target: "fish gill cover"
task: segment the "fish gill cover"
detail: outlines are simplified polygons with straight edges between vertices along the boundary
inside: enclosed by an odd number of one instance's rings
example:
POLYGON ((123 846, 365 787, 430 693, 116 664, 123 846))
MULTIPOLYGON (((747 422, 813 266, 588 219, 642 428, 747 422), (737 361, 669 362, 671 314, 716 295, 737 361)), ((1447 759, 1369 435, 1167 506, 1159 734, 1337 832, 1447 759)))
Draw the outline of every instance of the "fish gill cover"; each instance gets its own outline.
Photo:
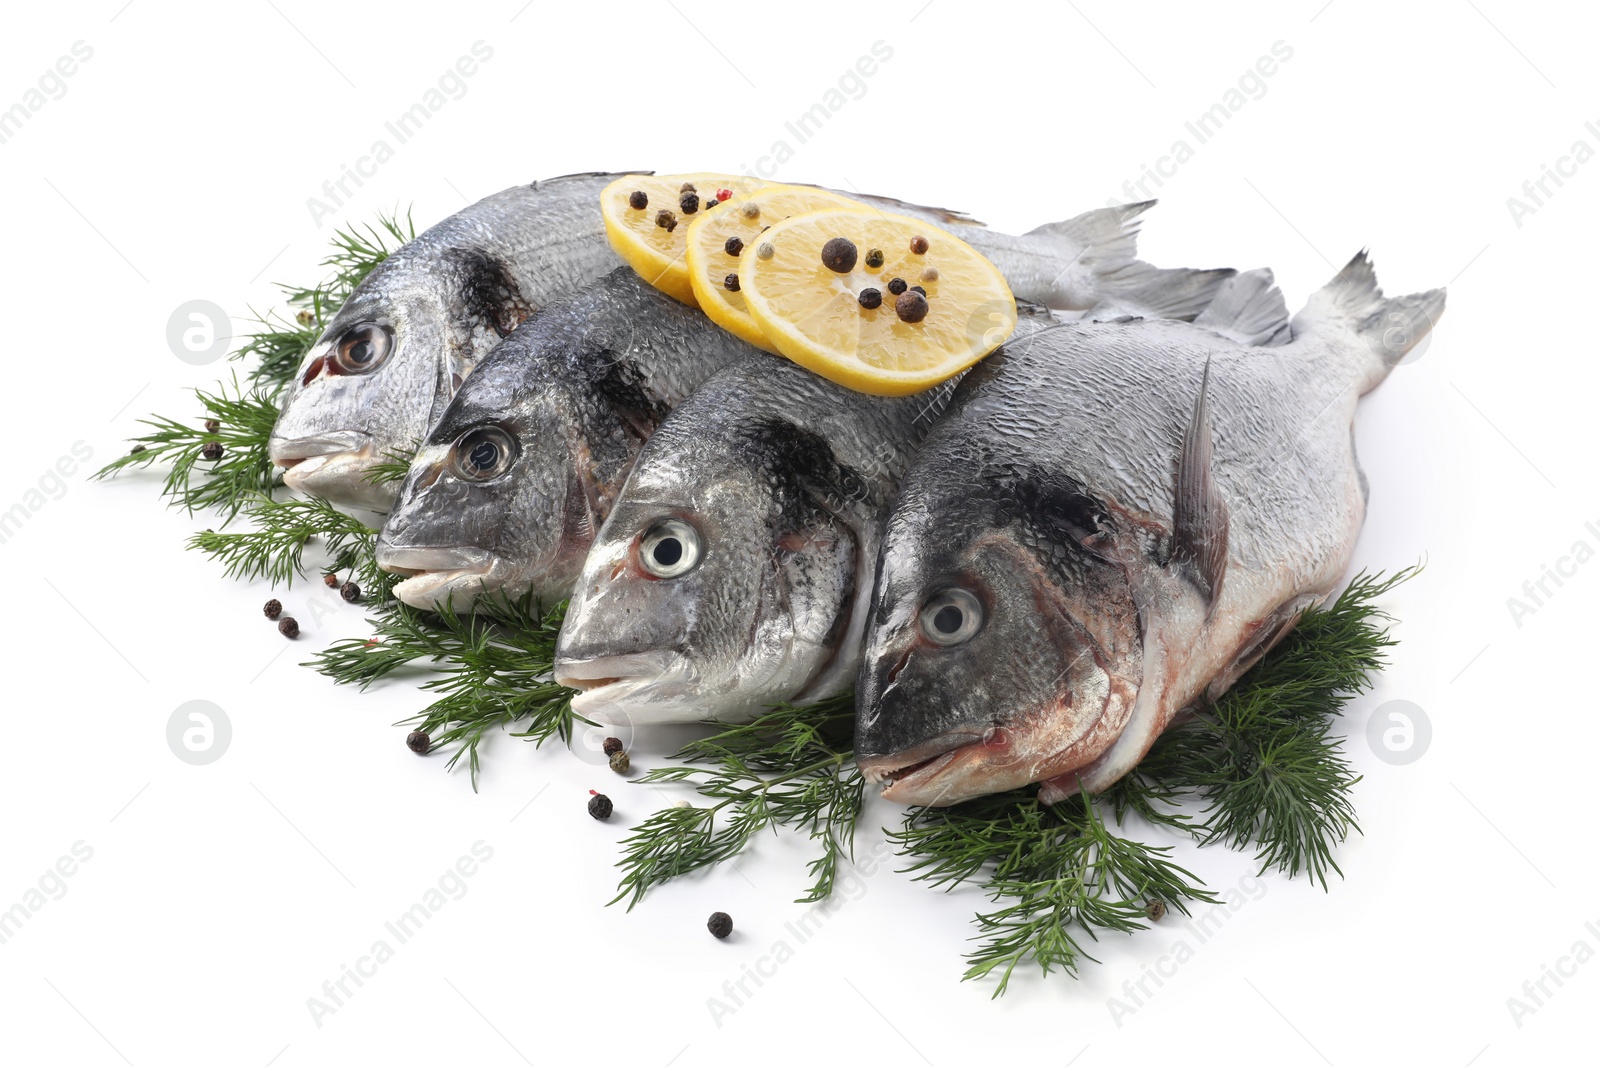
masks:
MULTIPOLYGON (((1151 835, 1253 851, 1256 866, 1327 886, 1336 847, 1358 828, 1350 793, 1358 780, 1344 755, 1336 721, 1349 700, 1369 687, 1393 643, 1380 600, 1418 568, 1389 575, 1358 575, 1331 605, 1306 612, 1293 632, 1228 692, 1161 736, 1143 762, 1106 792, 1044 804, 1036 786, 940 808, 910 808, 888 836, 912 877, 939 889, 976 885, 993 903, 973 918, 977 930, 963 978, 993 980, 993 996, 1002 995, 1019 965, 1075 975, 1100 933, 1145 930, 1169 910, 1218 903, 1202 881, 1172 860, 1173 844, 1149 844, 1151 835)), ((491 596, 470 615, 416 610, 389 595, 397 578, 378 569, 373 555, 378 531, 320 499, 287 496, 267 449, 281 394, 328 321, 369 271, 416 233, 409 218, 382 217, 373 225, 336 233, 325 280, 310 287, 283 286, 285 311, 268 313, 234 356, 244 376, 194 391, 195 407, 183 418, 150 415, 129 451, 96 473, 97 479, 160 466, 161 492, 171 506, 218 515, 220 529, 197 532, 187 544, 221 562, 225 576, 285 585, 314 574, 354 576, 371 617, 372 636, 332 643, 306 664, 338 683, 357 686, 425 677, 419 688, 433 700, 402 725, 414 750, 449 752, 447 770, 465 759, 476 790, 482 740, 502 730, 535 743, 574 737, 573 692, 549 677, 565 606, 491 596)), ((852 758, 853 694, 845 693, 806 706, 781 705, 742 725, 717 724, 633 782, 692 786, 701 803, 656 811, 623 837, 618 896, 631 909, 656 885, 737 857, 765 829, 781 826, 805 833, 817 849, 802 904, 827 899, 853 856, 866 785, 852 758)), ((403 476, 409 456, 393 455, 370 472, 376 482, 403 476)))

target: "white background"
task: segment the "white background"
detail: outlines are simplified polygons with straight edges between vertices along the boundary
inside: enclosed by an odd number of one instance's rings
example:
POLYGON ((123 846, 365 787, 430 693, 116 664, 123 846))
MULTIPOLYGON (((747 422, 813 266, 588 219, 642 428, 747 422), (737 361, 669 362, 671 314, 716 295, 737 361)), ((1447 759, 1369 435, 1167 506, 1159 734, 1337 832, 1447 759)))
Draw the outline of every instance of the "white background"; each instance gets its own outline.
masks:
MULTIPOLYGON (((275 301, 274 283, 314 281, 332 229, 407 204, 426 225, 493 191, 538 177, 592 169, 744 170, 785 138, 795 154, 775 175, 961 208, 1012 232, 1103 204, 1160 157, 1279 40, 1294 55, 1159 191, 1140 249, 1160 265, 1274 267, 1292 308, 1363 246, 1392 294, 1448 284, 1450 309, 1428 348, 1362 404, 1358 432, 1373 499, 1354 567, 1391 570, 1426 558, 1426 573, 1388 598, 1402 643, 1390 668, 1344 719, 1364 834, 1341 847, 1330 891, 1269 874, 1204 944, 1173 918, 1146 934, 1104 939, 1079 979, 1020 974, 1003 1001, 957 978, 977 894, 932 892, 883 867, 860 882, 806 944, 792 937, 807 852, 788 836, 768 837, 738 865, 659 890, 632 913, 609 907, 617 837, 666 800, 560 748, 491 743, 481 789, 406 751, 394 723, 426 702, 414 689, 345 692, 295 664, 336 636, 364 633, 360 614, 317 585, 280 594, 306 631, 292 648, 259 615, 267 588, 231 583, 181 542, 214 519, 163 510, 151 476, 88 484, 81 469, 0 546, 8 596, 0 909, 17 902, 80 840, 93 854, 0 950, 0 1059, 83 1064, 582 1063, 809 1063, 828 1058, 956 1065, 1001 1057, 1032 1063, 1498 1064, 1590 1061, 1600 962, 1587 962, 1519 1023, 1506 1002, 1582 942, 1600 951, 1592 820, 1596 563, 1585 563, 1520 621, 1506 603, 1581 542, 1600 548, 1594 469, 1594 242, 1600 161, 1584 165, 1518 226, 1506 202, 1581 139, 1598 150, 1593 14, 1569 3, 1310 1, 1240 5, 808 3, 783 16, 736 4, 453 3, 355 7, 284 0, 220 4, 108 1, 10 10, 0 46, 0 107, 10 106, 80 39, 94 54, 0 151, 10 388, 4 392, 0 511, 22 501, 78 440, 103 464, 146 412, 186 413, 185 391, 228 371, 182 363, 166 347, 166 319, 181 302, 209 298, 243 321, 275 301), (480 39, 494 54, 434 118, 319 228, 306 205, 480 39), (306 1005, 479 840, 494 854, 426 927, 319 1026, 306 1005), (209 767, 180 763, 164 740, 168 716, 189 699, 213 700, 232 719, 232 747, 209 767), (1372 709, 1399 698, 1426 710, 1432 747, 1406 767, 1380 761, 1365 739, 1372 709), (816 137, 801 145, 784 130, 880 40, 894 53, 816 137), (758 964, 772 975, 730 1014, 714 1017, 709 1000, 758 964), (589 787, 612 794, 620 814, 604 825, 583 813, 589 787), (1135 1005, 1123 987, 1159 965, 1171 975, 1135 1005), (702 926, 712 909, 733 913, 737 935, 717 943, 702 926), (795 950, 779 967, 760 961, 783 939, 795 950), (1161 962, 1182 939, 1195 951, 1180 967, 1161 962)), ((1221 891, 1252 886, 1249 856, 1178 842, 1177 857, 1221 891)), ((879 803, 867 812, 864 853, 899 813, 879 803)), ((635 762, 648 767, 675 738, 639 739, 635 762)))

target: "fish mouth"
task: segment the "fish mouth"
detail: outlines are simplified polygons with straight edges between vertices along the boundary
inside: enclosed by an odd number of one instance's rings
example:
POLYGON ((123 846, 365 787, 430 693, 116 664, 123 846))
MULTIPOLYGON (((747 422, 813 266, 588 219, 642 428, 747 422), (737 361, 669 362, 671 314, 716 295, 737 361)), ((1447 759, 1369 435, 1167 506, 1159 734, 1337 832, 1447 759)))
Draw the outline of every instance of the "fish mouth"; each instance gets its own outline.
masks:
POLYGON ((337 503, 386 511, 392 506, 396 493, 395 485, 375 485, 368 478, 369 470, 378 460, 378 444, 368 435, 358 431, 343 431, 295 439, 270 438, 269 455, 272 462, 284 469, 283 480, 290 488, 337 503))
POLYGON ((673 656, 660 651, 603 656, 581 659, 558 657, 553 665, 552 676, 556 683, 579 691, 571 701, 571 710, 584 717, 606 725, 635 725, 643 723, 686 721, 672 716, 672 710, 661 702, 647 699, 650 690, 668 674, 673 656))
POLYGON ((858 757, 857 764, 867 784, 882 785, 881 795, 892 802, 933 807, 950 805, 981 794, 983 790, 973 790, 970 783, 950 780, 949 771, 973 760, 992 756, 1007 744, 1005 731, 995 726, 981 731, 968 729, 952 731, 890 755, 858 757))
POLYGON ((376 563, 384 570, 405 577, 393 588, 394 595, 409 606, 425 610, 468 610, 476 599, 483 594, 504 587, 504 562, 492 552, 471 546, 398 546, 380 541, 376 553, 376 563))

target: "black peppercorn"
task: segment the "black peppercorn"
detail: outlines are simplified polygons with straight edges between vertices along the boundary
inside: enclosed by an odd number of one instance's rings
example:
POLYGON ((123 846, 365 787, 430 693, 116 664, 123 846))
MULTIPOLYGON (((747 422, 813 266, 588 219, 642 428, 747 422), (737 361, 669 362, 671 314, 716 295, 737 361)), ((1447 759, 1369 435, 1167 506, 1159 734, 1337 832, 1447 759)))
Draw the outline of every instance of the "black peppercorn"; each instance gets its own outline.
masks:
POLYGON ((826 242, 821 251, 821 261, 829 269, 838 273, 848 273, 856 266, 858 252, 856 244, 844 237, 833 237, 826 242))
POLYGON ((868 310, 876 309, 882 305, 882 294, 880 290, 868 287, 862 290, 858 296, 858 302, 861 307, 868 310))
POLYGON ((263 608, 264 615, 269 619, 277 619, 280 615, 282 611, 282 606, 279 600, 275 599, 269 599, 265 604, 263 608))
POLYGON ((340 588, 340 595, 345 601, 353 603, 359 600, 361 596, 361 590, 358 584, 353 581, 346 581, 340 588))
POLYGON ((630 207, 636 210, 642 210, 648 206, 648 198, 647 194, 640 190, 635 190, 630 193, 629 198, 629 203, 630 207))
POLYGON ((918 255, 925 254, 929 248, 929 241, 924 237, 919 235, 911 238, 909 246, 912 253, 918 255))
POLYGON ((670 210, 663 209, 657 213, 656 220, 656 225, 666 230, 670 233, 674 230, 677 224, 677 220, 674 214, 670 210))
POLYGON ((146 446, 142 444, 136 444, 130 449, 129 454, 132 455, 139 455, 147 450, 146 446))
POLYGON ((724 912, 719 911, 712 913, 707 922, 707 927, 714 937, 721 939, 727 938, 732 931, 733 927, 731 916, 724 912))
POLYGON ((201 449, 201 454, 204 459, 210 461, 216 461, 222 458, 224 450, 220 442, 214 441, 207 441, 201 449))
POLYGON ((867 252, 865 259, 865 265, 869 268, 876 269, 882 267, 884 260, 884 253, 879 249, 872 249, 867 252))
POLYGON ((696 192, 696 188, 693 183, 685 182, 680 187, 680 193, 689 193, 696 192))
POLYGON ((1166 914, 1167 908, 1166 904, 1161 899, 1153 899, 1147 902, 1146 909, 1147 916, 1153 922, 1157 922, 1166 914))
POLYGON ((296 638, 299 633, 299 628, 296 620, 292 617, 288 616, 284 616, 278 623, 278 629, 281 634, 287 638, 292 639, 296 638))
POLYGON ((604 754, 608 757, 623 749, 623 743, 619 738, 613 737, 606 737, 603 742, 602 746, 604 754))
POLYGON ((739 276, 735 273, 730 273, 725 276, 723 283, 724 288, 731 292, 736 292, 740 291, 740 285, 739 276))
POLYGON ((700 204, 699 198, 697 194, 693 192, 687 192, 682 195, 679 202, 680 208, 684 214, 693 214, 698 211, 700 204))
POLYGON ((928 313, 929 308, 928 303, 924 295, 914 292, 906 292, 897 297, 895 305, 896 313, 901 320, 908 323, 916 323, 922 321, 928 313))
POLYGON ((741 238, 737 236, 732 236, 727 239, 724 246, 724 250, 727 255, 737 257, 742 253, 743 247, 743 242, 741 238))
POLYGON ((588 813, 597 820, 607 820, 612 814, 614 809, 612 801, 605 795, 591 790, 592 795, 587 806, 588 813))
POLYGON ((904 293, 907 288, 907 284, 903 278, 895 277, 888 283, 887 288, 890 293, 897 296, 904 293))
POLYGON ((418 730, 409 733, 406 738, 406 745, 411 751, 420 755, 428 752, 431 740, 426 732, 418 730))
POLYGON ((926 296, 926 289, 920 285, 910 286, 908 291, 917 293, 926 296))
POLYGON ((209 433, 215 433, 219 431, 220 427, 219 421, 215 419, 209 419, 204 422, 204 429, 209 433))

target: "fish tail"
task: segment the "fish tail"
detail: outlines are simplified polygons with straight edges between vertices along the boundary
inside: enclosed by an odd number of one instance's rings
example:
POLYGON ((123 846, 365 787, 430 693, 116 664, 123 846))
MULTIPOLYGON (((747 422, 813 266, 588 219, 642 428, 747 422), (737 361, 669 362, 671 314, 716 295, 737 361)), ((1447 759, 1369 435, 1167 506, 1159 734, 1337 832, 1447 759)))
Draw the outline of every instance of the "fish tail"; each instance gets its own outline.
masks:
POLYGON ((1040 226, 1024 235, 1037 243, 1048 258, 1061 265, 1059 271, 1047 285, 1048 291, 1036 294, 1036 298, 1055 308, 1083 310, 1091 306, 1103 289, 1098 280, 1136 262, 1137 236, 1142 214, 1157 202, 1150 200, 1089 211, 1070 219, 1040 226))
POLYGON ((1290 338, 1289 314, 1281 292, 1276 286, 1273 272, 1267 268, 1259 268, 1234 275, 1220 286, 1214 298, 1193 321, 1197 324, 1248 346, 1272 346, 1286 343, 1290 338))
POLYGON ((1360 392, 1364 393, 1378 385, 1399 362, 1432 329, 1445 307, 1445 290, 1441 288, 1394 298, 1384 298, 1366 250, 1360 251, 1329 283, 1311 297, 1305 308, 1296 315, 1290 327, 1296 339, 1312 332, 1327 337, 1342 331, 1356 336, 1361 363, 1360 392))

